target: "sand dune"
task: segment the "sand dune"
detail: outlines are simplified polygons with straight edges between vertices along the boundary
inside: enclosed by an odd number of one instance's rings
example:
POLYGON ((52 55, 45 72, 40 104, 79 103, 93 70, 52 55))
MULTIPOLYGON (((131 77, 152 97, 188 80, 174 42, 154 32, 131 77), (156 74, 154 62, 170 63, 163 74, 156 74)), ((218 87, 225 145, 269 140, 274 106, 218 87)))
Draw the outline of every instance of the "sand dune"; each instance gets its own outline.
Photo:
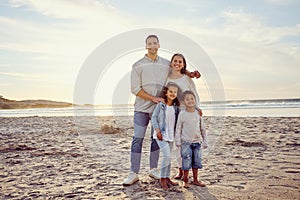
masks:
MULTIPOLYGON (((199 179, 207 184, 206 188, 193 186, 189 189, 182 188, 182 181, 179 186, 173 187, 167 191, 163 191, 159 186, 158 182, 147 176, 149 160, 149 128, 144 143, 140 181, 133 186, 123 187, 122 182, 129 172, 130 145, 133 129, 132 117, 104 117, 98 118, 88 117, 25 117, 23 118, 0 118, 0 195, 1 199, 20 199, 24 198, 43 199, 173 199, 300 199, 300 156, 299 151, 300 141, 300 118, 271 118, 261 117, 249 118, 227 117, 222 122, 212 118, 206 117, 208 133, 210 138, 211 148, 203 153, 203 168, 199 173, 199 179)), ((175 163, 172 168, 171 174, 176 175, 175 163)))

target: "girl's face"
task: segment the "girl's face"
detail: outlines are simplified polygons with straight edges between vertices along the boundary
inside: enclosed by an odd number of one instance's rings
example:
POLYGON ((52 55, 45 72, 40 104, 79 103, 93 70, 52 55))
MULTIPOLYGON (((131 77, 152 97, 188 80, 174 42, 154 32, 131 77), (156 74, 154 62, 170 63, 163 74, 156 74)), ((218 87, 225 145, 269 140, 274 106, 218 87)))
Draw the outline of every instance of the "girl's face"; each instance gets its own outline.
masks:
POLYGON ((172 69, 176 71, 180 71, 184 66, 184 62, 182 57, 180 56, 174 56, 173 60, 171 61, 171 65, 172 69))
POLYGON ((193 95, 191 94, 186 94, 184 98, 184 103, 186 107, 195 107, 196 103, 196 101, 193 95))
POLYGON ((177 96, 178 88, 173 86, 170 86, 168 89, 166 94, 168 101, 173 101, 177 96))

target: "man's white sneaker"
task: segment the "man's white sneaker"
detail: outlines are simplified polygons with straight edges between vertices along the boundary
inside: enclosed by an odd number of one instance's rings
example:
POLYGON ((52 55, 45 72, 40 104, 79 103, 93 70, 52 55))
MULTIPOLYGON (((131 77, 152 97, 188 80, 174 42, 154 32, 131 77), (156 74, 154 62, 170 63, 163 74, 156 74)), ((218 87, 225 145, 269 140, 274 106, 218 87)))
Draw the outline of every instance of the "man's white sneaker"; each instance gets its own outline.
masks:
POLYGON ((138 175, 138 174, 134 172, 130 172, 128 177, 124 180, 123 185, 125 186, 129 186, 133 184, 139 180, 138 175))
POLYGON ((149 176, 152 178, 156 179, 160 179, 160 173, 158 169, 156 168, 154 168, 149 171, 149 176))

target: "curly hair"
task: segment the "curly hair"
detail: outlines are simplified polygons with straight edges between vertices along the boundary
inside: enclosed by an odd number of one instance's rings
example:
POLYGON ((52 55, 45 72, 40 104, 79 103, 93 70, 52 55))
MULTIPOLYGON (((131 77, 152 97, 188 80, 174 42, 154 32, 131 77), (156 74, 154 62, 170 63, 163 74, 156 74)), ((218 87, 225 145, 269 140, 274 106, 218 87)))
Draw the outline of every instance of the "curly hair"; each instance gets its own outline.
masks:
POLYGON ((176 87, 178 89, 177 93, 177 97, 174 99, 172 104, 178 106, 180 106, 180 101, 178 100, 178 96, 181 92, 180 88, 179 87, 176 83, 172 82, 169 82, 163 89, 161 95, 162 98, 166 101, 167 101, 167 97, 166 95, 169 88, 170 87, 176 87))
POLYGON ((193 95, 194 99, 196 99, 196 97, 194 93, 190 90, 187 90, 183 92, 182 95, 182 100, 184 100, 185 96, 189 94, 193 95))

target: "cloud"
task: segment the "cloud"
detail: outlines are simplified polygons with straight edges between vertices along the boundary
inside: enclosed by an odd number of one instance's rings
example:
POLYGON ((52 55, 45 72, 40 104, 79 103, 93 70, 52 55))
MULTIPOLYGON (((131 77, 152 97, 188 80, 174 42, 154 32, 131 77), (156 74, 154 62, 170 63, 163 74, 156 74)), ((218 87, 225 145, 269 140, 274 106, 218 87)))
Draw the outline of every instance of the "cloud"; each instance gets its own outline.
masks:
POLYGON ((76 0, 71 1, 65 0, 53 0, 49 1, 31 0, 11 0, 10 2, 13 7, 27 7, 27 8, 42 14, 46 16, 62 19, 87 19, 97 18, 108 15, 112 16, 112 12, 116 12, 114 8, 108 4, 101 3, 95 0, 84 0, 86 1, 76 0))
POLYGON ((249 14, 242 12, 238 12, 226 11, 222 13, 222 18, 226 21, 222 26, 222 34, 233 35, 231 36, 236 37, 242 41, 250 42, 261 43, 268 45, 271 45, 279 41, 281 38, 289 36, 299 36, 300 32, 300 26, 290 27, 271 27, 266 25, 262 23, 260 18, 254 15, 249 14))
POLYGON ((24 73, 12 72, 0 72, 1 77, 2 76, 6 76, 14 78, 16 78, 24 80, 42 80, 40 79, 38 74, 28 74, 24 73))
MULTIPOLYGON (((46 23, 42 20, 36 19, 33 21, 29 21, 25 19, 13 19, 6 17, 0 17, 1 35, 4 36, 1 42, 1 48, 15 49, 20 51, 41 52, 61 53, 69 51, 71 53, 74 51, 83 49, 86 51, 93 44, 95 48, 95 41, 101 41, 105 38, 109 37, 112 33, 122 30, 127 26, 127 20, 120 15, 112 6, 92 0, 84 1, 76 1, 54 0, 50 1, 28 0, 12 0, 10 2, 12 6, 17 7, 22 10, 30 10, 39 14, 47 16, 50 18, 65 19, 69 19, 69 21, 57 21, 50 23, 46 23), (60 44, 60 48, 56 48, 58 43, 60 44), (80 47, 76 49, 75 45, 80 47)), ((78 51, 76 55, 80 54, 78 51)))
MULTIPOLYGON (((33 61, 45 61, 44 65, 53 66, 53 73, 61 74, 58 81, 70 79, 68 68, 78 69, 91 51, 111 36, 131 29, 151 27, 174 30, 191 38, 203 47, 216 65, 222 77, 231 97, 246 93, 245 88, 251 90, 251 95, 255 94, 255 88, 260 88, 264 81, 268 81, 273 85, 268 88, 276 87, 287 88, 293 85, 296 74, 300 74, 299 70, 300 57, 299 46, 292 43, 284 43, 286 37, 300 37, 300 25, 281 27, 274 27, 264 24, 262 17, 247 13, 242 10, 236 11, 229 9, 224 10, 218 14, 207 17, 199 17, 203 5, 195 1, 183 2, 179 3, 175 1, 177 6, 183 6, 185 13, 187 9, 197 10, 195 17, 191 13, 187 18, 164 17, 157 21, 147 16, 137 16, 133 13, 130 17, 111 5, 92 0, 82 1, 77 0, 73 1, 59 0, 48 1, 32 0, 13 0, 9 2, 22 13, 26 10, 46 17, 31 19, 13 19, 8 17, 0 16, 0 49, 4 50, 24 52, 29 54, 33 61), (254 74, 258 74, 258 78, 254 78, 254 74), (275 79, 281 77, 281 82, 275 79), (64 75, 59 71, 64 71, 64 75), (43 21, 46 18, 50 20, 43 21)), ((0 73, 0 75, 22 77, 22 74, 6 74, 0 73)), ((277 4, 282 1, 269 1, 277 4)), ((299 91, 299 86, 293 91, 299 91)))
POLYGON ((267 3, 275 5, 290 5, 298 2, 296 1, 298 0, 265 0, 267 3))
MULTIPOLYGON (((192 24, 187 21, 183 21, 179 23, 174 21, 162 22, 162 24, 171 24, 165 28, 178 31, 188 36, 197 42, 208 54, 216 66, 222 78, 226 93, 227 98, 232 99, 250 98, 253 99, 259 96, 263 96, 267 98, 277 98, 281 95, 294 96, 296 91, 300 92, 299 87, 295 87, 295 84, 298 80, 297 75, 300 74, 300 52, 299 45, 284 42, 284 38, 292 36, 299 37, 300 33, 299 25, 287 27, 274 27, 264 24, 260 17, 241 11, 235 12, 231 10, 226 10, 210 22, 223 21, 217 26, 212 26, 209 22, 202 19, 196 24, 192 24), (284 88, 288 92, 282 93, 277 93, 284 88)), ((205 78, 205 71, 202 78, 205 78)))

